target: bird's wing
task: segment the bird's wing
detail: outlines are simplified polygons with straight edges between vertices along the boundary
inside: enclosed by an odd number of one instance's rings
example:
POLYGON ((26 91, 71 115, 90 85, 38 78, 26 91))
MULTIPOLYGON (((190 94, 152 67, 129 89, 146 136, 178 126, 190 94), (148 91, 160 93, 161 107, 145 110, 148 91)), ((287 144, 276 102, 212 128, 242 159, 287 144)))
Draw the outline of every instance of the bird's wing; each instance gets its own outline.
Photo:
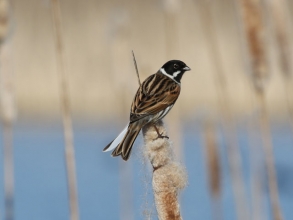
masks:
POLYGON ((175 103, 180 93, 180 85, 175 82, 171 79, 167 77, 162 74, 153 74, 145 80, 139 88, 135 96, 131 107, 130 122, 131 123, 140 119, 146 116, 151 115, 158 113, 166 108, 171 105, 175 103))

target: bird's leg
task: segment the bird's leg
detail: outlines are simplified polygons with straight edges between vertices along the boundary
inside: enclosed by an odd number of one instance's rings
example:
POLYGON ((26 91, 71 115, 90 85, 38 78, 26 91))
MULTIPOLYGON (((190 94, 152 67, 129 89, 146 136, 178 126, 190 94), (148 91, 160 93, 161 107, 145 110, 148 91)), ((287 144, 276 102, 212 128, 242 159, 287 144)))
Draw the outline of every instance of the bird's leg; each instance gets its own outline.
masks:
POLYGON ((160 134, 158 129, 154 123, 153 125, 156 131, 158 136, 157 139, 160 138, 165 138, 169 139, 169 137, 168 136, 164 136, 162 135, 163 133, 160 134))

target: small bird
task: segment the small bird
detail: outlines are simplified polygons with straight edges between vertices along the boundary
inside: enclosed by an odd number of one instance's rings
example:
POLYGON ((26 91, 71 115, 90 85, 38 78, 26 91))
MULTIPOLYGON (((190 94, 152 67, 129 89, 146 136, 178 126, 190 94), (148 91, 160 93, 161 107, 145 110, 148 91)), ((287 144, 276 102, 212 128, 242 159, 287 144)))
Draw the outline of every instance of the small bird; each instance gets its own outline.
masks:
POLYGON ((149 123, 152 123, 158 135, 158 138, 169 138, 159 133, 155 123, 164 117, 171 110, 180 94, 181 86, 181 79, 184 73, 191 70, 185 63, 179 60, 171 60, 166 63, 154 74, 148 77, 140 86, 137 91, 131 106, 130 115, 130 121, 124 129, 118 136, 118 137, 108 144, 103 150, 104 152, 114 150, 111 155, 115 157, 121 155, 124 161, 128 160, 130 155, 133 144, 142 127, 149 123))

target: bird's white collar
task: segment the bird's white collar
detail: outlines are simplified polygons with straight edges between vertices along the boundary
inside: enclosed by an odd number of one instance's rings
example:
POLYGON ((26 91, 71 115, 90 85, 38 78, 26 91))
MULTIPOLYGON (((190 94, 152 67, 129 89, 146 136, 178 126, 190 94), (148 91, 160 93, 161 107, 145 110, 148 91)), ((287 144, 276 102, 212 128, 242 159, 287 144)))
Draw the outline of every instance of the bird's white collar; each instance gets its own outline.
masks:
POLYGON ((181 71, 180 70, 173 73, 173 75, 171 75, 167 74, 164 68, 161 68, 160 71, 161 73, 175 81, 176 83, 181 84, 174 79, 177 75, 181 73, 181 71))

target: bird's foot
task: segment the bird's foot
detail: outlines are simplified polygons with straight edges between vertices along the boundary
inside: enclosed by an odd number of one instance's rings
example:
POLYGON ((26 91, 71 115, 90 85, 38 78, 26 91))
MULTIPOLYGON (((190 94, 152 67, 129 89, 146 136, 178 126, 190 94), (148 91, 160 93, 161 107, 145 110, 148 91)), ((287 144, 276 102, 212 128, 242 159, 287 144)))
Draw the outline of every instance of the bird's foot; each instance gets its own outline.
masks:
POLYGON ((159 134, 161 133, 158 133, 158 137, 154 140, 156 140, 160 138, 164 139, 163 138, 169 139, 169 137, 167 136, 161 135, 164 133, 159 134))
POLYGON ((163 133, 164 132, 160 133, 159 132, 159 131, 155 124, 153 124, 154 127, 156 131, 158 136, 155 140, 159 139, 157 138, 162 138, 163 139, 164 138, 169 139, 169 137, 167 136, 162 135, 163 133))

